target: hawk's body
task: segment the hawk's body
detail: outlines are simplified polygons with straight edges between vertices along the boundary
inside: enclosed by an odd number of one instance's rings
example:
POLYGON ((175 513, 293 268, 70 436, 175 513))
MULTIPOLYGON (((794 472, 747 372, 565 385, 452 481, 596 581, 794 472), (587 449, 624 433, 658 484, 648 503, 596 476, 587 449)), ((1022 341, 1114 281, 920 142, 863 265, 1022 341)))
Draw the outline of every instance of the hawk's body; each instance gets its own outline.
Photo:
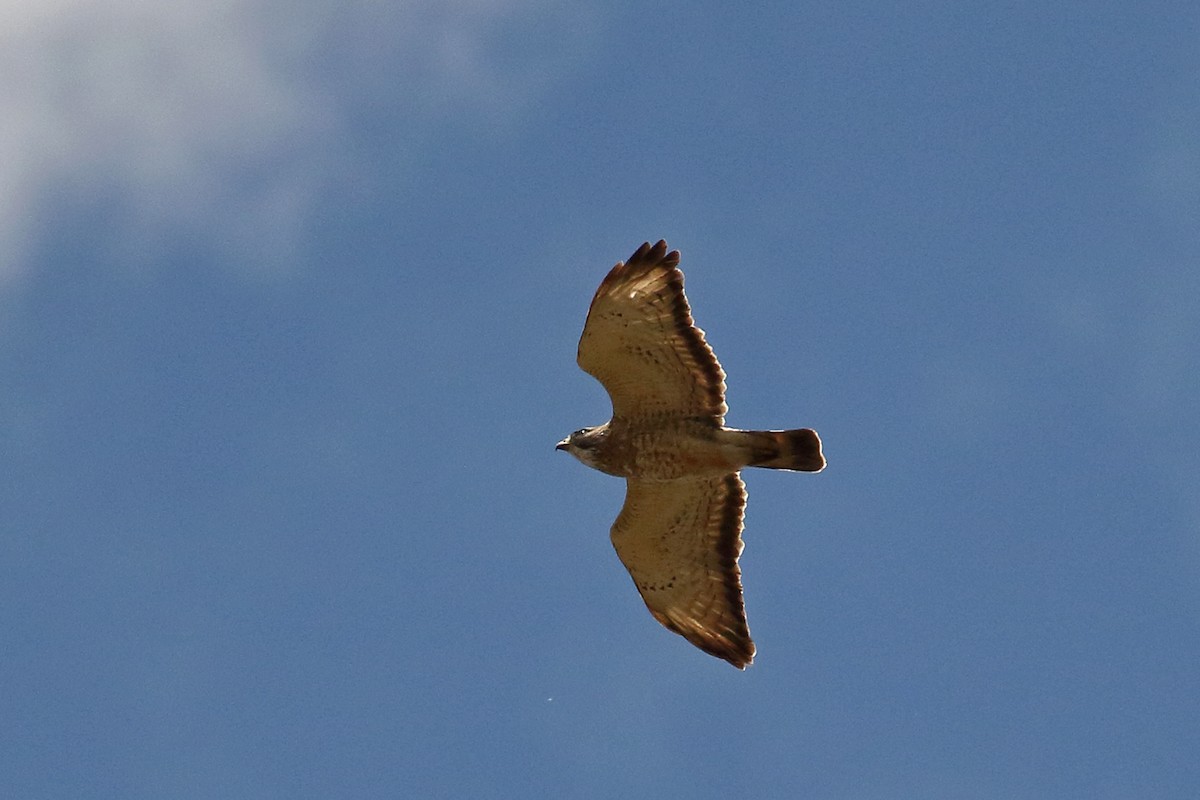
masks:
POLYGON ((707 652, 744 668, 756 652, 747 627, 737 560, 743 546, 740 537, 746 493, 738 472, 745 465, 818 472, 825 465, 819 438, 813 430, 743 431, 724 427, 724 373, 692 317, 683 289, 678 253, 662 242, 642 245, 627 262, 615 265, 595 294, 579 345, 578 364, 603 383, 613 402, 611 422, 576 432, 559 444, 589 466, 627 479, 626 501, 611 531, 613 545, 655 618, 707 652))

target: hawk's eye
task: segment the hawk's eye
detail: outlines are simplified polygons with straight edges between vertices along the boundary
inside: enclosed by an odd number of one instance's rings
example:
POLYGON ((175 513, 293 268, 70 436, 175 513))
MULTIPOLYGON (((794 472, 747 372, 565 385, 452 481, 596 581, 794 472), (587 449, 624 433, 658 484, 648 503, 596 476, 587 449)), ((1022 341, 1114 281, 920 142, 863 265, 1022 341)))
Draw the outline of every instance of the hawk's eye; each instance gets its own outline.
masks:
POLYGON ((585 433, 587 429, 579 429, 572 434, 572 437, 577 437, 581 436, 585 433))

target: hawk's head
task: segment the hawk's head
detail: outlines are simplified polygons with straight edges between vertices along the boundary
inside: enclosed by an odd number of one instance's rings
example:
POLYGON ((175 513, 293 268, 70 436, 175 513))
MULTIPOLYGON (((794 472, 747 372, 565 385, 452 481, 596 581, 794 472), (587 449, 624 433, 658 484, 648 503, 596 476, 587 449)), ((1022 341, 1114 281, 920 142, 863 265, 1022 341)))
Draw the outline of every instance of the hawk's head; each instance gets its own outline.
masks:
POLYGON ((565 450, 586 465, 599 469, 597 462, 597 450, 603 443, 608 431, 608 422, 603 425, 581 429, 576 431, 555 445, 557 450, 565 450))

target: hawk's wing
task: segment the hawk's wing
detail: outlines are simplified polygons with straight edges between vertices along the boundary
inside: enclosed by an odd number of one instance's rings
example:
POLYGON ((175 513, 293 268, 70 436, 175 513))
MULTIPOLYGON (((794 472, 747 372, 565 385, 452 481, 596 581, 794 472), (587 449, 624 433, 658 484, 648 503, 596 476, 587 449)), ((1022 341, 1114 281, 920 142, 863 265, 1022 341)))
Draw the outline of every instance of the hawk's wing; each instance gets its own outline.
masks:
POLYGON ((714 417, 721 425, 726 411, 724 373, 700 329, 694 325, 684 291, 678 251, 667 252, 667 243, 660 240, 655 246, 645 243, 625 262, 617 264, 605 278, 593 298, 578 349, 578 365, 601 382, 611 397, 615 416, 622 417, 665 411, 680 415, 714 417))
POLYGON ((617 553, 631 575, 652 615, 663 625, 681 635, 701 649, 742 669, 752 661, 755 651, 747 625, 737 561, 742 549, 741 532, 747 493, 737 472, 722 476, 659 482, 628 479, 625 504, 612 528, 611 537, 617 553))

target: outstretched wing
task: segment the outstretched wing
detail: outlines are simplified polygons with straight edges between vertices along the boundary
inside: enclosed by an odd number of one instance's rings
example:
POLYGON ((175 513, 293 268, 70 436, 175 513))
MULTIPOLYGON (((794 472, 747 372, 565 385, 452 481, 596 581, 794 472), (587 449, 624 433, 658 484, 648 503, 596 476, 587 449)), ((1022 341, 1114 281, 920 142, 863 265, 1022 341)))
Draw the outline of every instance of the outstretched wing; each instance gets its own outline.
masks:
POLYGON ((665 240, 653 245, 645 243, 625 262, 619 262, 605 278, 593 298, 578 349, 578 362, 581 368, 601 381, 611 398, 615 417, 667 412, 687 416, 715 417, 721 425, 726 411, 724 373, 700 329, 695 327, 684 292, 678 251, 668 252, 665 240))
POLYGON ((744 485, 737 472, 722 476, 659 482, 628 479, 625 503, 611 531, 612 542, 652 615, 667 628, 681 635, 697 647, 742 669, 752 662, 755 650, 746 621, 738 561, 742 548, 741 534, 746 496, 744 485))

